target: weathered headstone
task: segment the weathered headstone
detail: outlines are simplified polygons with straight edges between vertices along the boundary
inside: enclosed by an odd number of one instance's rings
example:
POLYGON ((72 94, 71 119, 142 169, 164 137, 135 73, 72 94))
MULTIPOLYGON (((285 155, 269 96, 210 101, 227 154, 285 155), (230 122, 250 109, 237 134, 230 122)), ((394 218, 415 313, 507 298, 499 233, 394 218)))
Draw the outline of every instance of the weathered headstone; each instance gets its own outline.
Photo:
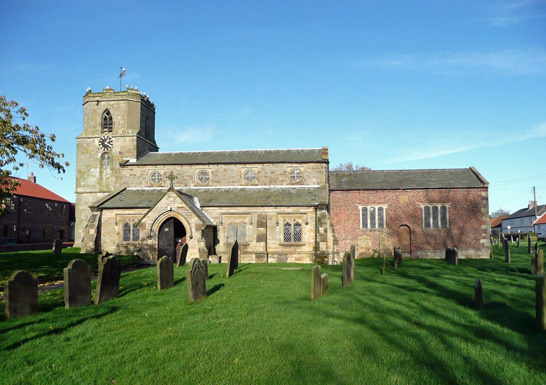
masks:
POLYGON ((518 233, 517 244, 517 248, 521 247, 520 246, 520 237, 518 233))
POLYGON ((537 329, 542 330, 546 330, 546 278, 544 274, 540 274, 536 279, 535 288, 536 314, 536 325, 537 329))
POLYGON ((315 299, 320 297, 322 292, 321 287, 321 268, 319 265, 315 265, 312 269, 311 290, 311 299, 315 299))
POLYGON ((537 256, 535 251, 533 250, 531 253, 531 259, 532 275, 537 275, 537 266, 538 268, 537 261, 537 256))
POLYGON ((53 242, 52 251, 53 255, 57 255, 57 256, 62 254, 63 241, 59 239, 55 239, 53 242))
POLYGON ((185 243, 180 248, 179 252, 177 256, 177 267, 182 266, 186 264, 186 260, 189 246, 187 245, 189 244, 185 243))
POLYGON ((200 260, 204 270, 205 275, 205 279, 208 280, 209 276, 208 267, 209 263, 208 259, 204 258, 200 260))
POLYGON ((222 257, 218 255, 210 255, 211 264, 220 264, 221 262, 222 257))
POLYGON ((168 256, 164 256, 157 262, 157 280, 158 290, 168 289, 174 286, 174 264, 172 258, 168 256))
POLYGON ((351 285, 353 281, 352 278, 354 274, 352 270, 354 270, 354 263, 352 263, 352 259, 350 254, 351 253, 347 252, 344 254, 343 261, 343 266, 342 285, 343 287, 347 287, 351 285))
POLYGON ((121 265, 118 259, 114 256, 111 256, 103 260, 99 267, 99 272, 97 280, 94 302, 97 305, 117 296, 119 287, 121 269, 121 265))
POLYGON ((189 261, 189 265, 186 274, 189 299, 190 303, 196 301, 206 296, 206 283, 204 269, 201 262, 198 258, 194 258, 189 261))
POLYGON ((393 263, 394 269, 397 269, 398 266, 402 264, 402 258, 403 260, 401 248, 399 247, 395 247, 394 250, 393 255, 394 253, 393 263))
POLYGON ((34 279, 31 274, 22 270, 20 270, 13 273, 9 279, 5 281, 4 289, 5 313, 5 318, 12 318, 21 317, 33 314, 37 312, 38 299, 37 284, 37 280, 34 279))
POLYGON ((236 240, 235 242, 232 246, 229 259, 228 258, 228 262, 226 276, 228 278, 232 276, 235 270, 238 266, 239 251, 238 250, 238 243, 236 240))
POLYGON ((458 265, 458 249, 455 247, 451 248, 446 248, 445 255, 445 261, 450 264, 453 265, 458 265))
POLYGON ((510 250, 510 245, 507 239, 506 241, 505 239, 504 244, 505 262, 507 263, 511 263, 510 250))
POLYGON ((475 308, 479 310, 483 310, 483 299, 482 288, 482 284, 480 279, 476 279, 475 282, 474 286, 475 298, 475 308))
POLYGON ((326 275, 325 273, 321 275, 321 296, 323 296, 327 295, 329 290, 328 277, 329 277, 327 273, 326 275))
POLYGON ((528 254, 531 254, 532 246, 531 236, 528 234, 527 238, 528 244, 528 254))
POLYGON ((112 255, 107 251, 105 251, 99 255, 98 258, 98 268, 100 268, 100 266, 106 259, 112 255))
POLYGON ((355 245, 351 245, 350 249, 351 265, 351 282, 355 281, 354 280, 354 272, 355 274, 354 268, 356 256, 355 251, 355 245))
POLYGON ((64 290, 65 308, 68 309, 77 307, 90 305, 92 301, 91 292, 91 273, 89 268, 85 261, 81 259, 73 259, 64 270, 64 290))
POLYGON ((539 250, 539 253, 537 259, 537 274, 543 274, 544 272, 544 250, 539 250))

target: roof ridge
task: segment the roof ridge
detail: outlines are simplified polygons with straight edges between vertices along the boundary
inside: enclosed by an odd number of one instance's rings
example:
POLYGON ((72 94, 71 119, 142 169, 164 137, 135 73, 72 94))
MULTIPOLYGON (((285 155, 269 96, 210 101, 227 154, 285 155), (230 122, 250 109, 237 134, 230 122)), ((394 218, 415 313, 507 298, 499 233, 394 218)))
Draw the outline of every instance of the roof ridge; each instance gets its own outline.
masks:
POLYGON ((170 154, 184 154, 203 153, 226 152, 263 152, 294 151, 305 151, 318 150, 322 151, 322 148, 285 148, 283 149, 248 149, 226 150, 216 150, 194 151, 170 151, 154 152, 150 152, 145 155, 155 154, 159 155, 170 154))

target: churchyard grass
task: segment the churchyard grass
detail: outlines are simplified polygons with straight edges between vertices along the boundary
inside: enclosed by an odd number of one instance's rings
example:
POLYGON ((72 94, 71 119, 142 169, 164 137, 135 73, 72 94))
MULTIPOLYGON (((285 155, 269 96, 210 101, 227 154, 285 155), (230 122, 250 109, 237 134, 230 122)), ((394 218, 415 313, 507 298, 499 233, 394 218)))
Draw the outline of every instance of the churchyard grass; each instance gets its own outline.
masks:
MULTIPOLYGON (((80 248, 64 248, 60 256, 54 256, 51 250, 28 251, 14 252, 6 252, 0 253, 0 291, 3 290, 4 281, 8 279, 15 270, 24 270, 30 273, 40 282, 46 282, 59 279, 62 279, 64 269, 72 259, 83 259, 95 272, 98 268, 98 260, 96 254, 80 254, 80 248)), ((127 267, 133 264, 135 260, 135 256, 120 256, 122 266, 127 267)))
POLYGON ((185 275, 187 266, 175 268, 175 286, 167 290, 157 290, 155 267, 122 274, 118 298, 98 305, 64 310, 62 290, 53 290, 39 295, 39 314, 0 322, 0 384, 109 384, 193 384, 458 384, 546 384, 546 333, 534 329, 534 279, 530 273, 530 260, 525 247, 512 249, 512 264, 505 264, 502 249, 494 247, 494 258, 485 260, 460 260, 457 267, 440 260, 406 260, 395 271, 390 260, 382 276, 383 259, 356 260, 354 283, 346 289, 341 286, 342 266, 322 266, 322 272, 329 274, 329 294, 311 301, 311 265, 283 264, 241 264, 232 277, 226 278, 226 264, 209 265, 208 298, 189 304, 185 275), (484 305, 482 312, 474 309, 474 284, 476 277, 482 280, 484 305), (282 270, 288 267, 302 270, 282 270))

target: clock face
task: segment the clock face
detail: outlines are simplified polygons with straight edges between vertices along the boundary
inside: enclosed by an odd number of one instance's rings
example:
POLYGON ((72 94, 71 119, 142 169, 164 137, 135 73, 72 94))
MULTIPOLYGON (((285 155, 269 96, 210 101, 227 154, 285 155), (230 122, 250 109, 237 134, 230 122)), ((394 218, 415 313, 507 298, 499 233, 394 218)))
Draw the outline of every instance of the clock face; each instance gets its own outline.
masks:
POLYGON ((107 151, 113 148, 113 139, 109 136, 105 136, 107 135, 103 136, 99 139, 98 144, 99 148, 104 151, 107 151))

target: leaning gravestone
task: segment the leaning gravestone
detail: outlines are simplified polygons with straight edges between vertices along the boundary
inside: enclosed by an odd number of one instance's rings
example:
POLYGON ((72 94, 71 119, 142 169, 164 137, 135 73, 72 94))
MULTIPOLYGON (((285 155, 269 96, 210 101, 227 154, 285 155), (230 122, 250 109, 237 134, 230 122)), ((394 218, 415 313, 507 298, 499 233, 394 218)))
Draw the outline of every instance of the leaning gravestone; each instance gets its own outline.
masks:
POLYGON ((206 282, 205 278, 204 269, 199 259, 198 258, 194 258, 190 260, 187 272, 187 280, 189 300, 191 302, 197 301, 201 298, 206 297, 206 282))
POLYGON ((394 247, 394 253, 393 263, 394 269, 397 269, 398 266, 402 264, 402 252, 400 247, 396 247, 395 249, 394 247))
POLYGON ((4 302, 5 300, 5 318, 12 318, 21 317, 33 314, 37 312, 38 299, 37 284, 37 280, 34 279, 31 274, 22 270, 20 270, 13 273, 9 279, 5 283, 4 302))
POLYGON ((320 297, 322 292, 321 287, 321 268, 319 265, 315 265, 312 269, 311 295, 311 299, 315 299, 320 297))
POLYGON ((99 268, 99 272, 97 280, 94 302, 97 305, 117 296, 119 287, 121 269, 121 265, 118 259, 114 255, 104 259, 99 268))
POLYGON ((57 255, 57 256, 62 254, 63 241, 59 239, 55 239, 53 243, 52 251, 53 255, 57 255))
POLYGON ((105 251, 99 255, 98 258, 98 268, 100 268, 100 266, 106 259, 112 255, 107 251, 105 251))
POLYGON ((325 273, 321 275, 321 296, 323 296, 327 295, 329 290, 328 277, 329 277, 327 273, 326 275, 325 273))
POLYGON ((172 258, 167 256, 163 256, 157 263, 157 280, 158 290, 168 289, 174 286, 174 264, 172 258))
POLYGON ((68 309, 76 307, 91 305, 91 275, 89 267, 83 259, 73 259, 64 270, 64 290, 65 308, 68 309))
POLYGON ((188 245, 187 243, 184 243, 180 249, 178 254, 177 257, 177 267, 182 266, 186 264, 186 260, 189 246, 188 245))
POLYGON ((232 246, 230 256, 228 260, 228 263, 226 277, 228 278, 232 276, 235 270, 238 266, 239 251, 238 250, 238 243, 236 240, 235 242, 232 246))
POLYGON ((544 274, 540 274, 536 279, 535 288, 536 314, 536 325, 537 329, 542 330, 546 330, 546 282, 544 274))
POLYGON ((537 274, 543 274, 544 272, 544 250, 539 250, 539 253, 537 259, 537 274))
POLYGON ((476 279, 475 282, 474 288, 475 296, 475 308, 479 310, 483 310, 483 301, 482 288, 482 284, 480 279, 476 279))
POLYGON ((204 258, 199 260, 201 261, 201 264, 203 267, 205 275, 205 279, 208 280, 209 276, 208 267, 209 263, 208 259, 204 258))
POLYGON ((351 256, 349 252, 344 253, 343 262, 343 267, 342 286, 345 287, 349 287, 353 282, 351 278, 352 277, 354 276, 352 271, 354 270, 354 264, 350 262, 352 262, 351 256))

